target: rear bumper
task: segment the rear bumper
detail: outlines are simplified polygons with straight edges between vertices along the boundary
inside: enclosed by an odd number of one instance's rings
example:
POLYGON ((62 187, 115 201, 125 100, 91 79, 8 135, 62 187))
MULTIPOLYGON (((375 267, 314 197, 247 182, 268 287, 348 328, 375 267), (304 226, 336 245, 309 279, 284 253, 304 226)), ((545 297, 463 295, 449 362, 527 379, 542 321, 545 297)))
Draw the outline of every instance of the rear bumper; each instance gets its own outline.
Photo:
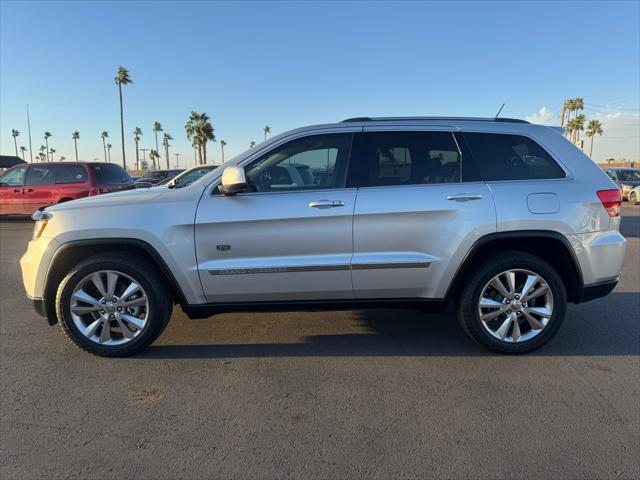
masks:
POLYGON ((587 302, 594 299, 606 296, 614 290, 618 283, 619 277, 612 278, 613 279, 598 283, 589 285, 585 285, 583 288, 582 294, 578 303, 582 303, 587 302))

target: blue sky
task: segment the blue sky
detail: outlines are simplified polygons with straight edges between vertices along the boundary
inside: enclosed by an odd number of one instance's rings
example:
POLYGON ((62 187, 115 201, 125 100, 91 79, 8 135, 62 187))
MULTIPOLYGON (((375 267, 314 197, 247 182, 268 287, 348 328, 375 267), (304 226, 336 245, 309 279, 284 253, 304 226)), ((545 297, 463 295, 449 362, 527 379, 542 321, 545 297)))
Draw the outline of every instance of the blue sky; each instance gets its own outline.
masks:
MULTIPOLYGON (((28 145, 25 105, 29 103, 34 151, 40 146, 45 129, 54 134, 49 143, 61 154, 73 158, 72 130, 81 132, 80 156, 87 161, 102 157, 101 131, 107 130, 113 139, 112 161, 120 162, 118 94, 113 79, 117 65, 126 65, 135 83, 124 90, 127 159, 135 158, 132 130, 138 125, 144 132, 142 147, 155 147, 151 127, 157 119, 175 139, 171 151, 181 153, 181 166, 193 164, 193 151, 184 133, 184 125, 191 109, 209 113, 218 138, 227 141, 226 158, 247 149, 250 140, 262 140, 262 129, 267 123, 275 134, 300 125, 335 121, 352 116, 415 115, 492 116, 504 101, 503 116, 523 117, 556 125, 563 97, 582 96, 588 104, 585 115, 605 121, 605 136, 597 138, 594 150, 596 160, 617 156, 636 160, 640 155, 640 2, 339 2, 152 2, 88 1, 57 2, 1 1, 0 10, 0 152, 13 155, 12 127, 20 130, 19 145, 28 145)), ((220 161, 219 143, 208 147, 214 161, 220 161)))

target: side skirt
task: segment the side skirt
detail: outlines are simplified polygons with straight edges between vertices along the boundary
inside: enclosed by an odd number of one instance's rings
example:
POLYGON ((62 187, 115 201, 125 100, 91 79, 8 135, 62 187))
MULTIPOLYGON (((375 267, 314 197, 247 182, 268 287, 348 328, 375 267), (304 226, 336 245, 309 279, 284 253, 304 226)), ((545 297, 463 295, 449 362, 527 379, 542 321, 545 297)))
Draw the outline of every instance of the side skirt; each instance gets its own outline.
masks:
POLYGON ((197 304, 181 304, 182 309, 190 319, 199 319, 222 313, 235 312, 262 312, 295 311, 319 311, 346 310, 372 308, 407 309, 420 310, 431 313, 442 313, 447 309, 448 301, 441 299, 350 299, 346 300, 306 301, 249 302, 245 303, 219 303, 197 304))

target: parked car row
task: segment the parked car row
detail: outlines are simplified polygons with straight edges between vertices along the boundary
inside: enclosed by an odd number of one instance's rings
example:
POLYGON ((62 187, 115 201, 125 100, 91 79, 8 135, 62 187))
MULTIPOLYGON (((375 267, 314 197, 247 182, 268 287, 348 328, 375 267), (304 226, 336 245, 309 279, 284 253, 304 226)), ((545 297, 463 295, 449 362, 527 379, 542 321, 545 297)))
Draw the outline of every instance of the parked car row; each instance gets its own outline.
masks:
POLYGON ((605 173, 617 183, 621 190, 623 200, 628 200, 635 205, 640 198, 637 192, 634 194, 635 200, 631 202, 631 191, 640 186, 640 169, 632 168, 605 168, 605 173))
POLYGON ((0 174, 0 215, 30 215, 35 211, 48 206, 84 197, 136 188, 146 188, 164 185, 170 188, 176 188, 188 185, 218 167, 211 165, 200 166, 185 170, 158 170, 147 173, 144 177, 136 179, 132 177, 119 165, 107 163, 74 162, 20 164, 0 174))

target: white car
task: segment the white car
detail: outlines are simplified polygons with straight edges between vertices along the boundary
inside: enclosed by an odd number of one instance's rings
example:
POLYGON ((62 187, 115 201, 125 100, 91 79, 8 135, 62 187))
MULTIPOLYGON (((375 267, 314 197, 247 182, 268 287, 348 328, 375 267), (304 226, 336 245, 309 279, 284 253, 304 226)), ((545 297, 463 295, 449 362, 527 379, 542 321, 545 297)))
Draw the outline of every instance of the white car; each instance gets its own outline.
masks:
POLYGON ((640 186, 637 186, 630 190, 630 191, 628 195, 628 199, 629 203, 633 205, 637 205, 640 204, 640 186))

